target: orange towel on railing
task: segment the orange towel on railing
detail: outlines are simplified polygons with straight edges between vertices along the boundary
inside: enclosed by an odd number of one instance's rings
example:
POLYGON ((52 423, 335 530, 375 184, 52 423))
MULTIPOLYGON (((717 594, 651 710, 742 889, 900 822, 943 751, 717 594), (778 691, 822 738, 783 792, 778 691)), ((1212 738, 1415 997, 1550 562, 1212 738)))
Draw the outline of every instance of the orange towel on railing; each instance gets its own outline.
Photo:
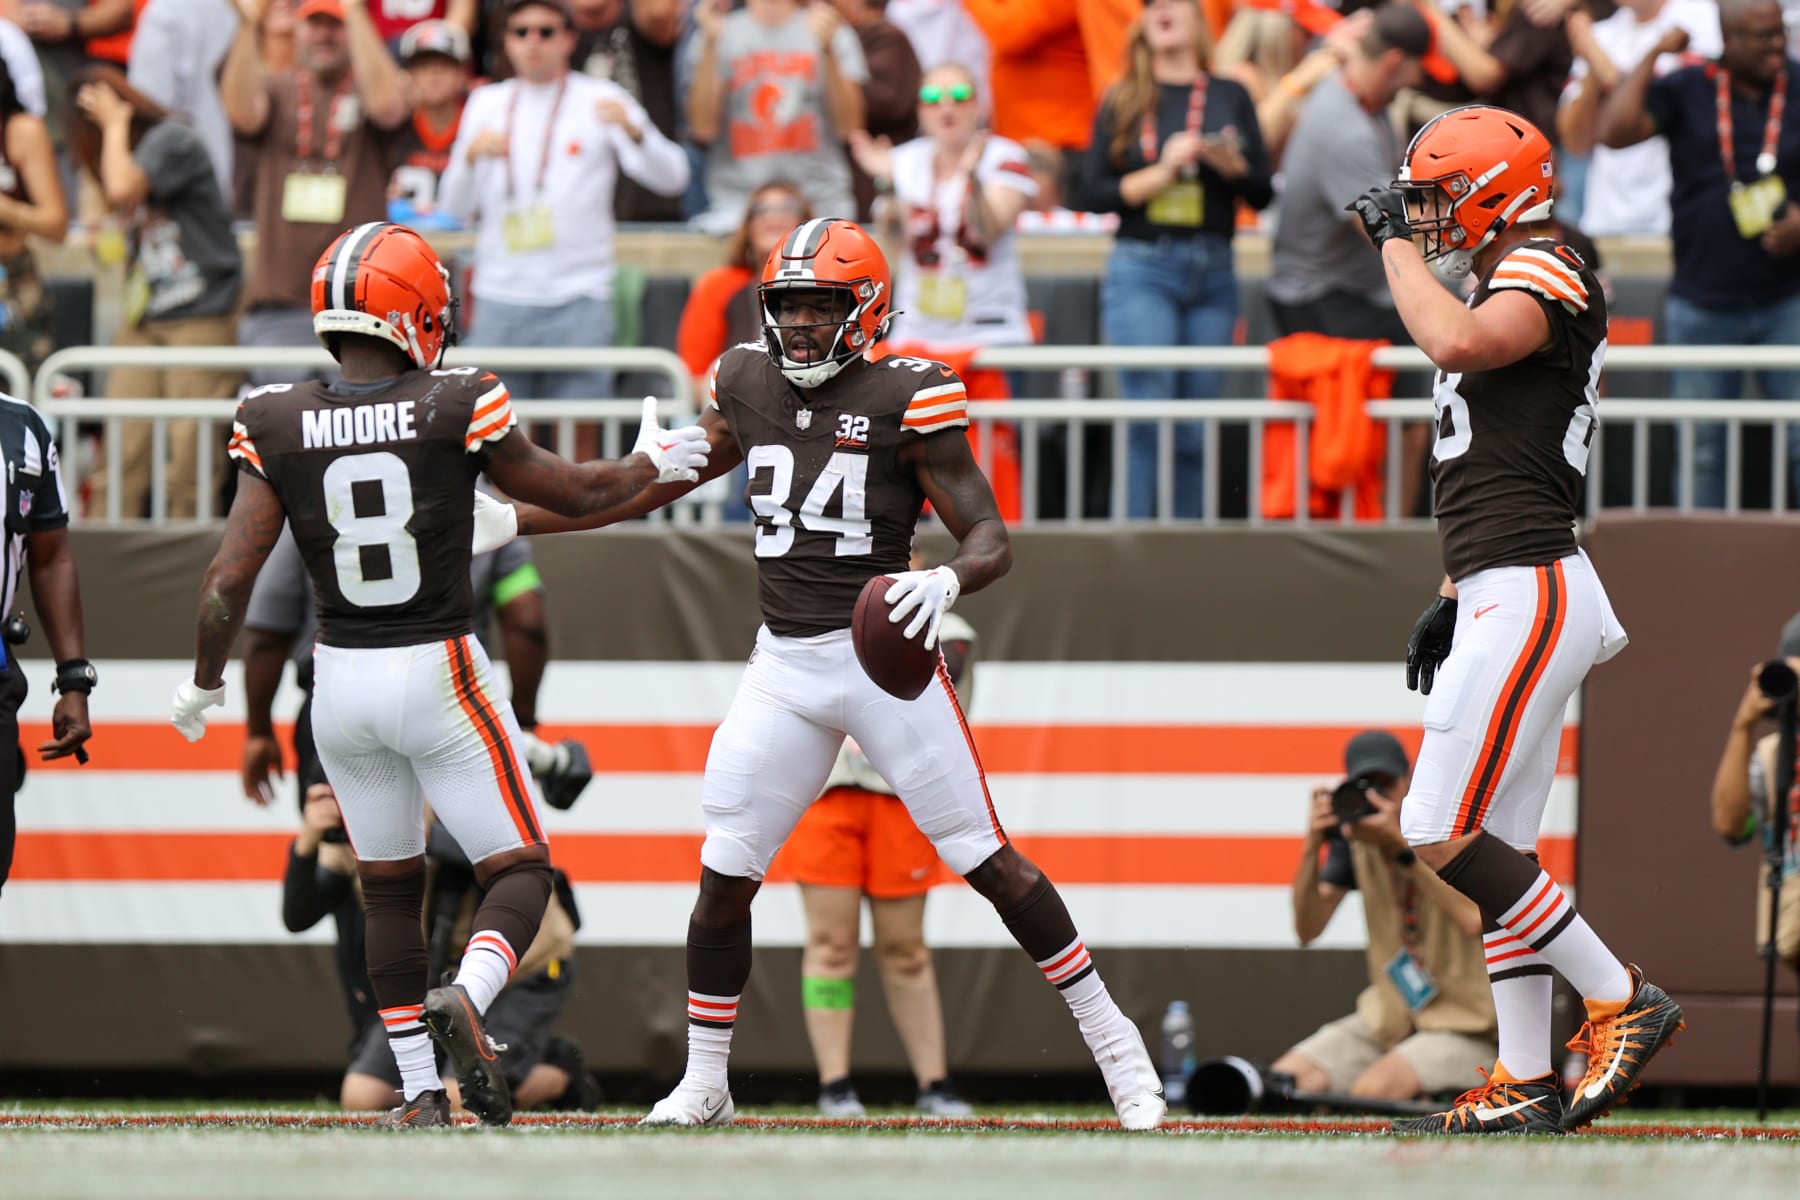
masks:
MULTIPOLYGON (((960 376, 970 400, 1006 400, 1011 398, 1007 376, 1000 371, 972 367, 977 348, 933 346, 915 342, 885 342, 876 347, 875 358, 895 355, 928 358, 944 363, 960 376)), ((990 426, 993 434, 992 459, 986 472, 1002 518, 1009 522, 1018 522, 1022 517, 1020 460, 1017 429, 1009 423, 990 426)), ((978 464, 983 462, 983 431, 971 423, 968 433, 972 451, 978 464)))
MULTIPOLYGON (((1315 410, 1307 448, 1310 516, 1330 519, 1340 514, 1340 493, 1354 488, 1354 515, 1359 519, 1378 519, 1383 515, 1385 440, 1381 423, 1366 415, 1365 400, 1391 398, 1395 372, 1372 366, 1374 350, 1390 344, 1383 340, 1351 340, 1301 332, 1269 343, 1270 399, 1309 402, 1315 410)), ((1297 488, 1296 425, 1270 421, 1264 432, 1262 498, 1264 516, 1289 519, 1295 515, 1297 488)))

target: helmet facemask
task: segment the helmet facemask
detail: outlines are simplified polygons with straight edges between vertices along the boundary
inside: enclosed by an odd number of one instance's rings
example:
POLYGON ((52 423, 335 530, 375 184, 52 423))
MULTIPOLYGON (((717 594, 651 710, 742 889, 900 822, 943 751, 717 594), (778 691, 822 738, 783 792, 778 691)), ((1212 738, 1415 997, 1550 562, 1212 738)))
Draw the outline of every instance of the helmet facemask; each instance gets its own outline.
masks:
POLYGON ((848 282, 802 279, 759 284, 758 297, 763 309, 763 333, 767 351, 787 379, 799 388, 817 387, 836 375, 845 365, 863 355, 882 334, 878 328, 872 337, 864 332, 863 317, 882 302, 882 285, 866 277, 848 282), (803 300, 816 313, 826 313, 825 320, 802 322, 779 321, 776 310, 803 300), (795 360, 788 351, 797 338, 809 343, 807 357, 795 360))
POLYGON ((1426 261, 1434 263, 1439 275, 1454 282, 1471 274, 1475 255, 1512 224, 1549 219, 1552 202, 1542 189, 1530 186, 1517 196, 1498 193, 1476 199, 1486 187, 1509 168, 1507 162, 1499 162, 1474 180, 1460 172, 1428 179, 1411 179, 1408 165, 1402 164, 1401 177, 1392 184, 1405 201, 1408 223, 1426 261))

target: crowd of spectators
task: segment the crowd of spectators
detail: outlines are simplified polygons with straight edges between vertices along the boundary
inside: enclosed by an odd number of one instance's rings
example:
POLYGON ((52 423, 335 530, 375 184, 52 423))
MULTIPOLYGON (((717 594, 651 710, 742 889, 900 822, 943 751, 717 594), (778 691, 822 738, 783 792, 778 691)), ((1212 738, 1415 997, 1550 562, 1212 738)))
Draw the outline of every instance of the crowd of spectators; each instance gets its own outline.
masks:
MULTIPOLYGON (((1113 345, 1213 346, 1242 340, 1250 317, 1277 333, 1404 341, 1376 256, 1342 205, 1391 175, 1408 136, 1437 113, 1474 101, 1522 112, 1558 144, 1559 227, 1568 234, 1670 236, 1675 267, 1661 325, 1669 342, 1747 344, 1800 342, 1800 205, 1800 117, 1783 115, 1800 75, 1786 70, 1786 23, 1774 0, 1184 0, 0 0, 0 343, 34 368, 51 348, 51 296, 36 268, 30 239, 61 241, 73 221, 102 265, 123 265, 129 284, 116 341, 129 345, 310 346, 309 268, 345 225, 385 218, 465 235, 462 324, 471 345, 606 346, 642 338, 641 290, 623 292, 614 245, 619 223, 683 224, 729 241, 726 268, 693 288, 678 347, 698 376, 714 346, 757 332, 744 282, 781 222, 825 215, 869 220, 888 239, 899 293, 895 339, 944 356, 1041 337, 1026 301, 1017 235, 1097 229, 1116 234, 1100 284, 1097 331, 1113 345), (1249 228, 1273 240, 1265 313, 1241 310, 1232 239, 1249 228)), ((1127 446, 1129 516, 1202 514, 1203 425, 1134 427, 1127 446)), ((206 397, 294 377, 291 368, 113 374, 110 395, 206 397)), ((1126 370, 1117 382, 1126 399, 1203 401, 1220 393, 1216 371, 1126 370)), ((515 378, 515 392, 541 398, 609 396, 606 373, 545 371, 515 378)), ((1699 430, 1695 501, 1723 503, 1723 430, 1699 430)), ((147 505, 148 430, 123 438, 125 516, 147 505)), ((1672 391, 1685 399, 1743 395, 1735 372, 1676 371, 1672 391)), ((171 438, 169 513, 194 512, 194 458, 171 438)), ((1406 434, 1406 505, 1422 512, 1423 427, 1406 434)), ((1762 372, 1755 385, 1767 397, 1799 396, 1800 373, 1762 372)), ((1001 374, 979 392, 1003 397, 1020 382, 1001 374)), ((1017 447, 987 453, 1003 476, 1017 447)))

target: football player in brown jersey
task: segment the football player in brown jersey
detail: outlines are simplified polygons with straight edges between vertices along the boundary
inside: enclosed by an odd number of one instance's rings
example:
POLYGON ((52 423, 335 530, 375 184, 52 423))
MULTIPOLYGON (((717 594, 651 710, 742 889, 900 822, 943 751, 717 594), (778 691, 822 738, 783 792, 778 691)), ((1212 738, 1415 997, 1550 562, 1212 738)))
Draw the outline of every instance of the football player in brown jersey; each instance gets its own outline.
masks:
POLYGON ((1576 541, 1575 527, 1591 441, 1607 330, 1604 296, 1590 268, 1571 248, 1533 232, 1551 213, 1553 150, 1539 130, 1510 110, 1472 105, 1440 115, 1415 135, 1391 188, 1375 188, 1350 205, 1380 250, 1396 306, 1417 344, 1436 365, 1437 428, 1432 465, 1445 583, 1412 632, 1407 655, 1408 684, 1427 694, 1422 747, 1401 816, 1411 851, 1477 904, 1484 916, 1486 960, 1498 1016, 1499 1058, 1489 1081, 1434 1117, 1396 1122, 1395 1131, 1418 1133, 1558 1133, 1583 1127, 1627 1095, 1648 1061, 1681 1026, 1681 1010, 1664 992, 1613 955, 1537 861, 1534 847, 1558 762, 1567 702, 1592 666, 1616 653, 1626 641, 1600 580, 1576 541), (1588 1020, 1569 1048, 1589 1056, 1586 1075, 1566 1109, 1549 1058, 1552 968, 1584 995, 1588 1020), (1465 304, 1444 287, 1428 263, 1444 275, 1477 280, 1465 304))
MULTIPOLYGON (((858 595, 871 577, 893 575, 891 618, 932 649, 941 618, 961 593, 987 587, 1011 566, 1009 536, 967 442, 966 392, 954 372, 937 361, 871 354, 890 320, 890 271, 878 245, 852 221, 818 218, 796 227, 769 256, 759 288, 764 339, 729 349, 716 363, 701 424, 712 442, 702 481, 747 463, 763 627, 735 700, 712 741, 703 783, 705 825, 700 890, 688 929, 688 1063, 682 1082, 644 1118, 647 1124, 720 1125, 733 1119, 726 1067, 734 1023, 751 965, 751 905, 773 856, 823 786, 847 734, 897 793, 945 863, 994 905, 1008 929, 1070 1006, 1126 1129, 1154 1129, 1167 1113, 1159 1079, 1137 1028, 1112 1001, 1056 888, 1006 838, 993 809, 971 735, 942 666, 936 684, 910 702, 884 692, 862 671, 849 632, 858 595), (950 561, 929 570, 908 570, 914 527, 926 499, 959 544, 950 561)), ((655 487, 600 518, 570 521, 525 507, 518 522, 525 534, 594 527, 643 514, 692 490, 693 483, 655 487)))
POLYGON ((223 671, 257 574, 287 521, 308 565, 318 612, 313 718, 317 752, 338 799, 365 897, 368 972, 402 1076, 405 1101, 385 1119, 392 1125, 443 1125, 450 1119, 426 1029, 439 1038, 459 1072, 464 1105, 490 1125, 510 1121, 511 1099, 481 1017, 538 931, 551 889, 550 857, 524 763, 522 732, 471 629, 470 562, 475 482, 484 469, 505 490, 569 515, 606 510, 653 483, 695 478, 708 450, 701 429, 661 431, 648 408, 634 453, 621 461, 573 464, 536 447, 518 429, 505 384, 474 367, 438 369, 444 348, 454 342, 454 308, 447 273, 425 240, 405 227, 374 222, 348 230, 326 251, 311 276, 315 331, 343 368, 339 382, 269 385, 249 393, 240 405, 228 451, 242 472, 222 541, 201 588, 194 676, 175 692, 173 724, 192 742, 204 735, 204 710, 224 702, 223 671), (425 883, 425 795, 468 856, 485 891, 455 982, 427 991, 427 954, 420 919, 425 883))

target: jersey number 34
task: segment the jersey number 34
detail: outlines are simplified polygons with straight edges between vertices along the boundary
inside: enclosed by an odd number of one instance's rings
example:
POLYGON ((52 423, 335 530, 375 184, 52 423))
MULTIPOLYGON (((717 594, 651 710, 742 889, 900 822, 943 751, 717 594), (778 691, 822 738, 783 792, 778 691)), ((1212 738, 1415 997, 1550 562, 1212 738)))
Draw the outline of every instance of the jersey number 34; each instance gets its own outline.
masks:
POLYGON ((865 518, 868 458, 863 455, 834 452, 795 510, 788 505, 795 488, 795 459, 791 449, 778 443, 752 446, 745 459, 754 490, 760 473, 770 473, 767 493, 752 492, 749 498, 757 519, 755 555, 760 558, 785 556, 793 547, 797 528, 816 534, 835 535, 834 555, 840 557, 872 554, 872 522, 865 518), (834 497, 840 497, 838 517, 825 513, 834 497))

